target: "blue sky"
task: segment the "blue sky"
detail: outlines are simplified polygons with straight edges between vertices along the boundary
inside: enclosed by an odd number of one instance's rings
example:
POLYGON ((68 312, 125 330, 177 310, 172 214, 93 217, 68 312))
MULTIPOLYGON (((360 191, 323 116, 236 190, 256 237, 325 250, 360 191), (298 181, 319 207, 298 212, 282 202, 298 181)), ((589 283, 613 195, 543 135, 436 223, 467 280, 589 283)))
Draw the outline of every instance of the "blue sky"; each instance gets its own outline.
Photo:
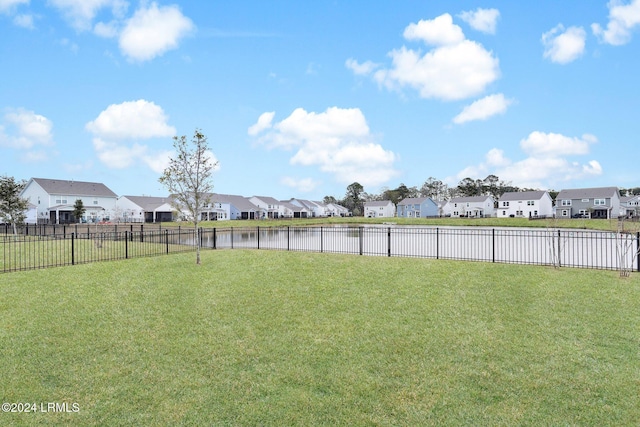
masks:
POLYGON ((640 187, 638 135, 640 131, 640 0, 624 1, 418 1, 246 1, 0 0, 0 173, 23 179, 34 177, 103 182, 119 195, 165 195, 157 180, 172 150, 172 135, 192 135, 197 127, 206 135, 219 166, 214 179, 217 193, 320 199, 326 195, 342 197, 348 184, 358 180, 370 194, 403 184, 419 187, 431 176, 455 186, 462 178, 481 179, 492 173, 519 186, 546 189, 605 186, 640 187))

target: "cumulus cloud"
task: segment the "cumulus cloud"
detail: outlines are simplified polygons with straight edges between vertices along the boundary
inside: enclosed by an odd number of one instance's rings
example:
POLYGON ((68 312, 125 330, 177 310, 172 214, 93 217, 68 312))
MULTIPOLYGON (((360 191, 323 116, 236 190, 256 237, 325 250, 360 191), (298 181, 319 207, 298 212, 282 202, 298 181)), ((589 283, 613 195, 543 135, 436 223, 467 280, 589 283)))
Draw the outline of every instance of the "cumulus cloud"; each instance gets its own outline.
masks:
POLYGON ((317 188, 322 183, 311 178, 305 178, 301 179, 290 177, 284 177, 279 181, 284 185, 290 187, 296 190, 297 192, 306 193, 310 192, 317 188))
POLYGON ((458 15, 461 19, 469 24, 474 29, 489 34, 495 34, 497 23, 500 13, 497 9, 485 9, 479 8, 474 11, 465 11, 458 15))
POLYGON ((498 114, 504 114, 509 106, 513 101, 506 98, 501 93, 488 96, 474 102, 470 105, 466 106, 461 113, 454 117, 453 122, 457 124, 461 124, 466 122, 478 120, 486 120, 491 117, 498 114))
POLYGON ((144 100, 139 100, 109 105, 96 119, 87 123, 85 128, 94 135, 93 144, 99 159, 109 167, 119 169, 141 163, 146 165, 156 172, 161 172, 166 167, 171 151, 155 151, 139 141, 155 138, 164 138, 174 136, 176 132, 175 128, 167 123, 168 117, 161 107, 152 102, 144 100))
POLYGON ((119 42, 120 49, 127 58, 134 61, 147 61, 163 54, 167 51, 177 48, 178 42, 195 28, 193 22, 181 13, 180 9, 176 5, 160 7, 153 1, 148 7, 143 7, 137 10, 133 17, 128 20, 120 35, 119 42))
MULTIPOLYGON (((296 151, 290 159, 291 164, 313 167, 317 167, 322 171, 332 175, 338 182, 347 183, 357 181, 364 185, 378 185, 387 181, 398 173, 393 167, 396 157, 393 152, 386 150, 379 144, 374 142, 365 118, 359 109, 344 109, 332 107, 321 113, 309 112, 301 108, 296 109, 290 116, 268 128, 264 128, 262 133, 255 133, 258 142, 268 148, 277 148, 296 151)), ((257 124, 251 127, 256 129, 261 127, 257 124)))
POLYGON ((571 62, 583 55, 585 48, 586 33, 584 29, 580 27, 570 27, 565 30, 564 26, 560 24, 558 26, 543 34, 541 40, 545 48, 543 56, 555 63, 564 64, 571 62))
POLYGON ((251 136, 255 136, 263 131, 272 127, 272 122, 276 112, 266 112, 261 114, 256 124, 252 125, 248 130, 248 134, 251 136))
POLYGON ((379 67, 379 64, 376 64, 371 61, 366 61, 363 63, 359 63, 354 58, 350 58, 345 61, 345 66, 352 71, 355 75, 367 75, 374 71, 375 69, 379 67))
POLYGON ((18 149, 30 149, 39 146, 53 146, 53 137, 52 133, 53 123, 47 118, 34 112, 20 108, 18 109, 8 109, 3 118, 2 124, 0 124, 0 146, 18 149))
POLYGON ((432 48, 424 54, 420 51, 402 47, 389 53, 393 66, 375 71, 369 62, 361 64, 354 60, 349 60, 346 65, 357 74, 371 73, 374 79, 379 85, 391 90, 399 90, 405 87, 410 87, 417 91, 421 97, 448 100, 464 99, 482 93, 488 85, 499 78, 499 61, 479 43, 466 39, 460 27, 454 24, 451 15, 445 14, 431 20, 422 20, 406 27, 403 35, 406 40, 423 42, 432 48))
POLYGON ((124 0, 49 0, 48 3, 60 10, 72 27, 79 31, 87 31, 92 29, 94 19, 103 8, 109 8, 114 16, 122 17, 128 8, 128 2, 124 0))
POLYGON ((0 13, 12 13, 19 5, 24 4, 28 4, 30 0, 0 0, 0 13))
POLYGON ((640 0, 632 0, 630 3, 626 4, 619 0, 612 0, 608 3, 609 13, 609 21, 605 30, 599 24, 595 23, 591 25, 593 33, 598 37, 601 42, 613 45, 623 45, 631 41, 632 31, 640 25, 640 0))
POLYGON ((503 150, 495 148, 489 151, 485 157, 484 161, 477 165, 467 167, 461 171, 454 177, 449 177, 448 181, 455 182, 470 176, 485 176, 491 174, 495 174, 506 181, 510 181, 519 186, 534 188, 548 188, 561 183, 584 180, 589 177, 601 175, 603 170, 598 160, 591 160, 586 163, 581 163, 570 158, 572 157, 588 155, 590 146, 598 141, 594 135, 584 135, 580 138, 553 133, 547 133, 536 131, 520 142, 520 147, 527 156, 524 160, 514 161, 506 157, 503 150))

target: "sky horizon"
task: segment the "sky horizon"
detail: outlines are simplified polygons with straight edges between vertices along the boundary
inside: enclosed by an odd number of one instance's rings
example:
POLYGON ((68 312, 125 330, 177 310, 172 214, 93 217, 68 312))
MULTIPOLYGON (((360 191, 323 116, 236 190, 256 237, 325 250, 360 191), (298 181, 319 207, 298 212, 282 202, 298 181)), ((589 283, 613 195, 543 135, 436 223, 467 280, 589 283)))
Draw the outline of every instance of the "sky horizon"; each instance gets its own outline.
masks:
POLYGON ((331 0, 312 2, 278 1, 272 2, 246 1, 228 2, 92 0, 0 0, 2 76, 0 92, 0 174, 27 180, 31 177, 104 183, 118 195, 167 195, 158 180, 172 151, 172 137, 186 135, 189 140, 197 128, 204 134, 219 165, 214 175, 215 193, 320 200, 325 196, 343 197, 349 184, 359 182, 371 195, 402 184, 419 187, 431 176, 455 187, 463 178, 482 179, 491 174, 516 186, 549 190, 586 187, 639 187, 637 137, 640 133, 640 84, 640 0, 592 0, 568 5, 549 0, 539 2, 414 0, 368 2, 331 0))

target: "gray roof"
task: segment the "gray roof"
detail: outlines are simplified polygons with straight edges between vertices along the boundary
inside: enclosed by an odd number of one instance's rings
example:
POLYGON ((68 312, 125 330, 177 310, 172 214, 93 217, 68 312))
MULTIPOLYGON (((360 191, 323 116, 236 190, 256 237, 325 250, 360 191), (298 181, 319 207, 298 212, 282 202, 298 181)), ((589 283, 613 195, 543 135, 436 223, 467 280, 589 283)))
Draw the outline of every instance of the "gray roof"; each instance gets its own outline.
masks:
POLYGON ((393 204, 390 200, 386 200, 382 201, 369 201, 364 203, 364 206, 369 207, 375 207, 386 206, 390 204, 394 205, 393 204))
POLYGON ((304 207, 302 207, 289 202, 283 201, 282 201, 278 203, 280 203, 287 208, 294 212, 298 212, 309 211, 304 207))
POLYGON ((421 204, 430 198, 427 197, 423 197, 419 198, 406 198, 399 202, 398 205, 402 205, 421 204))
POLYGON ((601 198, 612 198, 616 194, 618 194, 618 187, 600 187, 598 188, 567 189, 564 189, 557 195, 556 200, 582 199, 601 198))
POLYGON ((171 199, 168 197, 139 196, 121 196, 126 198, 137 205, 145 211, 149 212, 153 211, 162 205, 166 203, 170 203, 171 199))
POLYGON ((259 199, 262 201, 267 203, 268 204, 276 205, 281 203, 281 202, 272 197, 266 196, 252 196, 259 199))
POLYGON ((245 197, 237 195, 230 195, 213 193, 211 199, 212 203, 228 203, 233 206, 237 209, 241 211, 258 211, 259 207, 249 201, 249 199, 245 197))
POLYGON ((465 203, 482 202, 486 201, 488 197, 489 198, 492 199, 492 197, 490 196, 474 196, 472 197, 464 197, 452 198, 449 202, 456 203, 465 203))
POLYGON ((76 195, 81 196, 108 197, 118 197, 115 193, 103 184, 101 183, 87 182, 71 180, 59 180, 39 178, 32 178, 32 180, 42 187, 48 194, 56 194, 72 196, 76 195))
POLYGON ((507 192, 503 194, 499 199, 499 201, 508 201, 529 200, 540 200, 545 194, 549 194, 545 191, 525 191, 523 192, 507 192))

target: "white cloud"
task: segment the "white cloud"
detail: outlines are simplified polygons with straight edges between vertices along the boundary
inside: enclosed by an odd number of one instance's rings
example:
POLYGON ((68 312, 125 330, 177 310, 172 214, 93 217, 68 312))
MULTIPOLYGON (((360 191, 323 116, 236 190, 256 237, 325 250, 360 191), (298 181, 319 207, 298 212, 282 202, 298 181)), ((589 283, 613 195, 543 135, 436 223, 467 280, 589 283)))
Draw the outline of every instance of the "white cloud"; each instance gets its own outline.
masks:
POLYGON ((96 119, 86 124, 86 129, 94 135, 93 144, 99 159, 109 167, 118 169, 133 166, 139 162, 146 165, 156 172, 161 172, 167 164, 170 152, 166 151, 155 152, 145 145, 137 141, 155 138, 162 138, 174 136, 176 132, 175 128, 167 123, 168 118, 163 109, 154 103, 144 100, 109 105, 96 119))
POLYGON ((525 153, 535 157, 544 156, 584 155, 589 153, 590 145, 598 141, 593 135, 584 135, 582 138, 570 137, 555 133, 545 133, 536 131, 531 133, 528 137, 520 142, 520 146, 525 153))
POLYGON ((602 42, 613 45, 622 45, 628 43, 631 39, 631 34, 633 29, 640 25, 640 0, 632 0, 629 4, 624 4, 618 0, 612 0, 608 3, 609 13, 609 21, 605 30, 599 24, 595 23, 591 25, 592 31, 599 39, 602 42))
MULTIPOLYGON (((450 14, 444 14, 432 20, 423 20, 405 27, 404 35, 407 40, 420 40, 435 47, 423 54, 421 51, 409 49, 404 46, 389 53, 393 63, 390 68, 380 69, 373 73, 373 79, 389 90, 399 90, 407 86, 417 90, 421 97, 448 100, 458 100, 478 95, 499 77, 499 61, 479 43, 466 39, 460 27, 453 23, 450 14)), ((370 61, 360 64, 353 60, 347 60, 347 67, 360 74, 374 71, 370 61)))
POLYGON ((181 13, 180 9, 175 5, 158 7, 157 3, 153 2, 149 6, 138 9, 132 18, 128 20, 120 35, 119 44, 121 50, 126 57, 134 61, 147 61, 165 53, 166 51, 177 48, 179 40, 196 28, 192 21, 181 13))
POLYGON ((311 178, 307 178, 301 179, 290 177, 284 177, 279 181, 284 185, 290 187, 296 190, 297 192, 306 193, 310 192, 317 188, 322 183, 319 181, 317 181, 311 178))
POLYGON ((117 21, 112 21, 108 23, 98 22, 94 27, 94 33, 100 37, 107 38, 114 38, 118 36, 119 29, 117 21))
POLYGON ((32 111, 21 109, 9 109, 4 116, 2 124, 0 124, 0 146, 19 149, 30 149, 36 146, 50 146, 54 145, 52 132, 53 124, 49 119, 32 111), (9 133, 6 132, 8 126, 9 133))
POLYGON ((406 40, 420 40, 429 45, 440 46, 459 44, 466 39, 460 27, 453 24, 452 16, 448 14, 444 14, 431 20, 421 20, 416 24, 412 23, 405 28, 403 35, 406 40))
POLYGON ((598 140, 592 135, 584 135, 580 138, 570 137, 559 134, 535 131, 520 142, 520 146, 528 157, 518 161, 513 161, 505 156, 503 150, 495 148, 488 152, 484 161, 477 165, 468 167, 459 172, 455 177, 447 178, 448 182, 456 182, 466 177, 481 178, 490 174, 494 174, 506 181, 510 181, 517 186, 533 188, 550 188, 557 184, 573 181, 579 181, 589 177, 601 175, 603 170, 598 160, 591 160, 584 164, 568 159, 573 156, 583 156, 589 154, 589 147, 598 140))
POLYGON ((29 29, 33 29, 35 28, 34 19, 33 15, 25 14, 21 14, 14 17, 13 21, 15 25, 24 28, 29 29))
POLYGON ((49 4, 51 4, 62 12, 65 17, 76 30, 81 31, 86 31, 91 29, 93 20, 101 9, 106 8, 110 8, 114 16, 118 17, 122 17, 128 8, 128 2, 123 0, 49 0, 49 4))
POLYGON ((379 64, 376 64, 370 61, 366 61, 360 64, 354 58, 350 58, 346 60, 345 65, 348 69, 352 70, 353 73, 357 75, 367 75, 374 71, 375 69, 379 67, 379 64))
POLYGON ((488 96, 474 102, 470 105, 466 106, 461 113, 454 117, 453 122, 457 124, 461 124, 467 122, 477 120, 485 120, 497 114, 504 114, 509 106, 513 101, 505 98, 502 93, 488 96))
POLYGON ((28 4, 30 0, 0 0, 0 13, 10 13, 14 11, 19 5, 24 4, 28 4))
POLYGON ((256 124, 252 125, 248 130, 248 134, 251 136, 255 136, 263 131, 272 127, 272 121, 275 115, 275 112, 266 112, 261 114, 256 124))
POLYGON ((378 185, 387 181, 398 173, 392 168, 397 156, 374 142, 363 114, 359 109, 344 109, 332 107, 321 113, 308 112, 301 108, 296 109, 291 115, 262 133, 257 141, 269 148, 278 148, 296 150, 295 154, 290 158, 290 163, 305 166, 317 166, 321 171, 333 175, 337 181, 344 183, 359 182, 364 185, 378 185))
POLYGON ((500 16, 500 12, 496 9, 485 9, 479 8, 474 11, 466 11, 458 15, 461 19, 469 24, 473 29, 490 34, 495 34, 498 19, 500 16))
POLYGON ((167 124, 168 118, 163 109, 159 106, 152 102, 141 99, 136 101, 124 102, 120 104, 113 104, 109 106, 103 111, 99 115, 94 121, 87 123, 86 129, 93 133, 103 138, 112 139, 144 139, 156 137, 169 137, 175 135, 176 131, 174 127, 167 124))
POLYGON ((558 26, 543 34, 541 40, 545 48, 544 57, 549 59, 553 62, 563 64, 571 62, 583 55, 585 48, 586 33, 584 29, 580 27, 569 27, 566 31, 560 23, 558 26))

